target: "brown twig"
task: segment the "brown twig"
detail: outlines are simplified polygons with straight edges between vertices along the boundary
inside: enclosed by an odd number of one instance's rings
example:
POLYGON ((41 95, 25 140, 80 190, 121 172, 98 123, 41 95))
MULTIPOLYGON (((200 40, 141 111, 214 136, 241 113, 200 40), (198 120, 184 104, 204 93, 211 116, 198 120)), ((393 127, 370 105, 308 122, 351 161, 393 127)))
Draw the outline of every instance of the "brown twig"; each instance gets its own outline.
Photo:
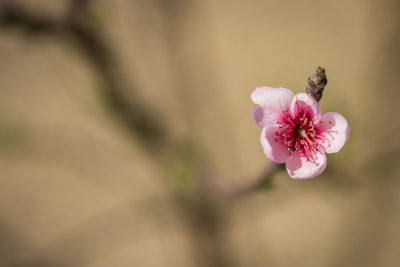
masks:
POLYGON ((323 92, 325 87, 327 83, 327 79, 325 71, 325 69, 319 66, 318 66, 308 79, 307 85, 306 87, 306 91, 309 95, 313 97, 319 102, 323 95, 323 92))

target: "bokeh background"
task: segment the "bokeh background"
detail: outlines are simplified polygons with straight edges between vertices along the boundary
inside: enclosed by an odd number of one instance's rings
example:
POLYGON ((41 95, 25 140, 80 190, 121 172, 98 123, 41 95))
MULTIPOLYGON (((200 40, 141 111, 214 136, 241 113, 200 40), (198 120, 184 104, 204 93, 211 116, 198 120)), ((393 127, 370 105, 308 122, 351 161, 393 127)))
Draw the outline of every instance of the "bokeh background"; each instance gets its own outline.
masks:
POLYGON ((265 0, 242 1, 236 0, 96 0, 90 1, 2 0, 0 9, 0 266, 42 267, 177 266, 285 266, 400 266, 400 139, 399 100, 400 68, 400 3, 396 0, 279 1, 265 0), (258 85, 290 87, 295 93, 304 92, 307 78, 318 64, 327 69, 328 83, 321 104, 322 110, 341 112, 351 124, 350 138, 340 153, 328 155, 328 168, 319 178, 303 181, 292 180, 284 171, 276 173, 263 188, 236 198, 220 199, 219 194, 223 188, 241 188, 272 166, 264 156, 259 143, 260 130, 251 117, 250 93, 258 85))

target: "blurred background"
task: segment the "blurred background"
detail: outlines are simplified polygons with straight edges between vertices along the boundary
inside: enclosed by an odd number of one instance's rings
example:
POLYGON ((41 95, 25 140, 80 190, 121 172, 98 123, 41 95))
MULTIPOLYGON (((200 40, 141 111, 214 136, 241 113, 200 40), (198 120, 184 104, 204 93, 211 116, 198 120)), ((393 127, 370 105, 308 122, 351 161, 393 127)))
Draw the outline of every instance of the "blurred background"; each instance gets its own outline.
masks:
POLYGON ((0 8, 0 266, 42 267, 175 266, 286 266, 400 266, 400 140, 399 99, 400 69, 400 3, 395 0, 280 1, 264 0, 245 1, 233 0, 91 0, 1 0, 0 8), (323 112, 334 111, 343 114, 351 124, 350 138, 340 153, 328 155, 328 167, 322 175, 314 179, 302 181, 292 180, 285 171, 276 172, 261 189, 249 192, 238 198, 221 198, 218 193, 230 188, 240 188, 251 182, 267 169, 273 168, 263 154, 259 141, 260 130, 252 120, 250 94, 255 87, 262 85, 287 87, 297 93, 304 92, 307 78, 317 65, 325 66, 329 83, 320 104, 323 112))

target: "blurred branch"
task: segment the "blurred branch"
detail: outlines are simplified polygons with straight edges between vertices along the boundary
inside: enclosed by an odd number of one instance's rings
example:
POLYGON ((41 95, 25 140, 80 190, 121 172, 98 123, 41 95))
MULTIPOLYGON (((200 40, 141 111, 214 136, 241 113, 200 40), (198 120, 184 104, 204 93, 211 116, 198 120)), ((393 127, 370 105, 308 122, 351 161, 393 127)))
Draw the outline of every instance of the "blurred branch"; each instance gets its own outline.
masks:
POLYGON ((68 14, 63 20, 56 20, 44 14, 36 14, 25 9, 16 2, 8 1, 1 2, 0 19, 0 28, 7 28, 18 27, 30 34, 36 35, 41 34, 51 34, 63 37, 72 37, 76 44, 99 73, 99 77, 103 79, 104 87, 104 98, 115 115, 124 120, 124 124, 128 127, 135 136, 139 137, 150 150, 154 152, 158 152, 161 146, 167 144, 167 134, 166 129, 162 126, 160 121, 146 108, 139 101, 127 96, 127 91, 131 92, 123 82, 122 76, 118 70, 115 57, 111 49, 98 30, 89 19, 88 13, 91 0, 72 0, 68 14))
POLYGON ((265 169, 260 175, 252 179, 246 179, 244 184, 234 187, 230 189, 223 190, 222 197, 229 199, 238 199, 250 194, 258 191, 270 187, 273 177, 279 172, 285 169, 284 164, 272 164, 265 169))
POLYGON ((18 26, 22 26, 27 33, 37 34, 40 33, 59 33, 64 32, 65 28, 63 23, 52 18, 32 13, 22 8, 14 2, 8 1, 2 1, 0 4, 1 9, 0 12, 0 27, 4 28, 18 26))

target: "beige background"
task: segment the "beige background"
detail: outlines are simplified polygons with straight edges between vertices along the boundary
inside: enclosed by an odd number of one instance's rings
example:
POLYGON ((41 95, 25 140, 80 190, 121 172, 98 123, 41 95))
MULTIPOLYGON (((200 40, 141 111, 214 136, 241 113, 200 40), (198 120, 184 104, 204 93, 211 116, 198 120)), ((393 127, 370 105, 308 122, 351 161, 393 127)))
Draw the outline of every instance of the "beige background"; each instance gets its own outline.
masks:
MULTIPOLYGON (((103 0, 92 3, 91 13, 117 58, 124 82, 135 87, 134 97, 154 111, 176 139, 192 139, 211 166, 214 174, 233 184, 244 182, 264 169, 269 163, 263 155, 258 139, 260 130, 252 120, 250 93, 258 85, 283 86, 297 93, 303 91, 309 74, 318 64, 326 68, 329 82, 321 104, 322 110, 340 112, 349 120, 351 127, 350 139, 340 153, 328 155, 328 168, 319 178, 305 181, 294 181, 284 171, 275 177, 272 190, 258 192, 224 205, 224 223, 221 229, 221 246, 232 266, 398 266, 400 262, 400 174, 398 165, 400 149, 398 107, 399 87, 399 7, 396 1, 339 0, 335 1, 234 1, 103 0)), ((128 133, 121 120, 107 108, 99 93, 101 80, 83 55, 67 40, 47 35, 28 35, 17 29, 0 29, 0 266, 200 266, 190 227, 177 207, 176 188, 167 177, 161 163, 149 154, 139 140, 128 133)), ((68 7, 68 1, 20 1, 30 11, 62 19, 68 7)))

